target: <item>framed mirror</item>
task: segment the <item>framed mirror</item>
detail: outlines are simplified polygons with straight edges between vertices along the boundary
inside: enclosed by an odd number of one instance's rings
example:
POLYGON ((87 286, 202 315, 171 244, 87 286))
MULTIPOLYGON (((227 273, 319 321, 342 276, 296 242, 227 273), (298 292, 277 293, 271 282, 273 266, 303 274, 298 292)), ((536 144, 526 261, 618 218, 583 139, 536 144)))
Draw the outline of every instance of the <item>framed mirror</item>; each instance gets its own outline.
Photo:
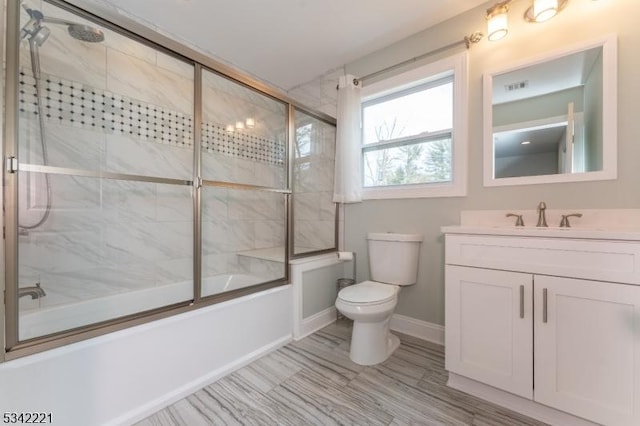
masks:
POLYGON ((617 175, 617 40, 614 35, 597 39, 484 73, 484 186, 493 186, 615 179, 617 175))

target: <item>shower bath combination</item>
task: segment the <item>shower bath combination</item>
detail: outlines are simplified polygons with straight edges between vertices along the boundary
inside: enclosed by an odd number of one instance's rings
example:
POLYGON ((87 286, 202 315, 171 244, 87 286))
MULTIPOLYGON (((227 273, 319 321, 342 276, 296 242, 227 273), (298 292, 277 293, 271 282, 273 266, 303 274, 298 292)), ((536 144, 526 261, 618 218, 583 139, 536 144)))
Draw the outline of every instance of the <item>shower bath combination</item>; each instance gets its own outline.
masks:
MULTIPOLYGON (((96 43, 104 41, 104 34, 100 29, 86 25, 58 18, 45 16, 41 11, 30 8, 22 2, 22 6, 31 19, 20 30, 20 40, 28 40, 30 52, 31 66, 35 82, 41 151, 43 165, 47 165, 48 158, 44 125, 44 115, 42 110, 39 47, 43 45, 50 35, 51 31, 45 24, 50 24, 67 26, 68 33, 74 39, 85 42, 96 43)), ((26 234, 28 230, 37 228, 43 224, 49 216, 52 205, 51 185, 48 174, 45 174, 46 198, 46 206, 44 214, 36 223, 28 225, 19 223, 19 230, 22 235, 26 234)))

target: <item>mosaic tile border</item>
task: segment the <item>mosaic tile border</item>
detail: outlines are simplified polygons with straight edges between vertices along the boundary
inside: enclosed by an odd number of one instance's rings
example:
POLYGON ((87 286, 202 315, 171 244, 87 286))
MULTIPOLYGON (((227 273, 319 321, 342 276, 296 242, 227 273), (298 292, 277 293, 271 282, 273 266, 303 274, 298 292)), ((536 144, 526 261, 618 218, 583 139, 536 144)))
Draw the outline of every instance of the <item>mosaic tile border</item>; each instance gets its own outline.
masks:
MULTIPOLYGON (((63 125, 97 131, 107 134, 121 135, 135 139, 191 149, 193 145, 193 117, 189 115, 83 84, 47 74, 41 74, 42 97, 47 121, 63 125)), ((280 165, 284 164, 285 156, 285 142, 271 140, 240 132, 226 133, 224 126, 214 123, 202 123, 202 146, 205 151, 258 162, 280 165)), ((19 111, 24 116, 33 116, 38 114, 35 80, 29 69, 21 69, 19 75, 19 111)))
POLYGON ((233 132, 227 132, 223 126, 211 123, 202 123, 202 147, 206 152, 215 153, 219 153, 224 155, 246 159, 259 162, 280 165, 284 164, 285 156, 285 146, 284 142, 274 141, 235 131, 233 132))

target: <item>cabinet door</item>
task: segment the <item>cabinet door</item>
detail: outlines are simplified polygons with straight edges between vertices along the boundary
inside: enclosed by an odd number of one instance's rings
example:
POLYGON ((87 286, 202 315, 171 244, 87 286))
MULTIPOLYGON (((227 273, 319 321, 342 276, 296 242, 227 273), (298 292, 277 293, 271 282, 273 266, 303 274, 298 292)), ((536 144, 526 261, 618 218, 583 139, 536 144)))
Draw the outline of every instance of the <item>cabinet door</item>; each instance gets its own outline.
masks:
POLYGON ((536 401, 606 425, 640 425, 640 286, 542 276, 535 276, 535 394, 536 401), (544 291, 546 290, 546 319, 543 315, 545 309, 544 291))
POLYGON ((445 360, 447 370, 458 374, 530 399, 533 395, 532 368, 533 364, 532 287, 532 275, 526 274, 446 265, 445 270, 446 325, 445 342, 445 360))

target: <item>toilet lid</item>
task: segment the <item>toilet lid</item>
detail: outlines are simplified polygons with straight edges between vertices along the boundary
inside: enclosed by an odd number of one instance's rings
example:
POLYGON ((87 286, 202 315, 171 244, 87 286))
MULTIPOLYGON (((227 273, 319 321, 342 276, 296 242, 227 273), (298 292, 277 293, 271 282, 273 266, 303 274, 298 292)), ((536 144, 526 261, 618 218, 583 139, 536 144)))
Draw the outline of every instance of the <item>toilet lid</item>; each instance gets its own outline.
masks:
POLYGON ((396 293, 396 287, 393 285, 379 283, 371 281, 367 281, 347 287, 341 290, 338 296, 344 301, 352 303, 377 303, 384 302, 394 297, 396 293))

